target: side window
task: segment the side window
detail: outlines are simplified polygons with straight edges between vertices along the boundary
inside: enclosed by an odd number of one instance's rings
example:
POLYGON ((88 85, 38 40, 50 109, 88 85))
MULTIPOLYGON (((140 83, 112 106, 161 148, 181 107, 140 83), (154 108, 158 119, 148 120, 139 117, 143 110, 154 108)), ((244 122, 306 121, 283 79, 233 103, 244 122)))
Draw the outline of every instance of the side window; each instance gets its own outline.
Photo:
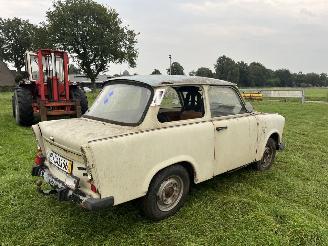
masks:
POLYGON ((209 96, 210 108, 212 117, 215 117, 231 115, 246 113, 244 106, 243 106, 239 97, 235 91, 232 88, 228 87, 215 86, 211 86, 209 90, 209 96))
POLYGON ((165 92, 157 118, 161 123, 175 121, 192 119, 199 118, 203 118, 204 114, 203 92, 201 88, 197 86, 182 86, 180 87, 168 87, 165 92))
POLYGON ((173 109, 177 108, 181 109, 182 106, 178 95, 175 89, 168 87, 165 92, 165 94, 162 101, 161 105, 161 109, 173 109))

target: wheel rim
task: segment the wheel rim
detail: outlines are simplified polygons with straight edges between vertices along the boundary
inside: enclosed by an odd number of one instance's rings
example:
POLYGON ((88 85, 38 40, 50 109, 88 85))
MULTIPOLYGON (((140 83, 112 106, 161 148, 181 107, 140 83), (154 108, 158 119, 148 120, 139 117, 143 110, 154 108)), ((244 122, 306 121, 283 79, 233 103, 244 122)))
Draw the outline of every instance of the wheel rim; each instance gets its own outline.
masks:
POLYGON ((266 146, 263 156, 262 161, 262 167, 264 167, 264 168, 269 166, 271 164, 273 155, 273 151, 270 147, 266 146))
POLYGON ((157 193, 157 204, 158 208, 162 211, 168 211, 172 209, 178 204, 181 199, 184 189, 184 185, 182 179, 178 176, 171 176, 162 182, 157 193))

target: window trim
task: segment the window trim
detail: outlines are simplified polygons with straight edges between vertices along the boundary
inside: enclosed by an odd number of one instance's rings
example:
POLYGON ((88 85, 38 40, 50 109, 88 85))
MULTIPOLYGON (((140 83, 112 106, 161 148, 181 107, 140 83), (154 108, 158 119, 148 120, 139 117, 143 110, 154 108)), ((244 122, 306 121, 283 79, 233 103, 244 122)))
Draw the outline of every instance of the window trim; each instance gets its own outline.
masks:
POLYGON ((246 104, 240 93, 240 91, 235 86, 219 85, 209 85, 207 92, 208 100, 209 111, 210 117, 211 119, 218 118, 226 117, 237 116, 243 116, 246 114, 250 114, 250 112, 248 112, 246 108, 246 104), (229 88, 233 91, 234 91, 238 98, 241 104, 243 110, 244 108, 245 112, 245 113, 234 114, 228 115, 216 116, 212 116, 211 107, 211 103, 210 101, 209 90, 213 87, 229 88))

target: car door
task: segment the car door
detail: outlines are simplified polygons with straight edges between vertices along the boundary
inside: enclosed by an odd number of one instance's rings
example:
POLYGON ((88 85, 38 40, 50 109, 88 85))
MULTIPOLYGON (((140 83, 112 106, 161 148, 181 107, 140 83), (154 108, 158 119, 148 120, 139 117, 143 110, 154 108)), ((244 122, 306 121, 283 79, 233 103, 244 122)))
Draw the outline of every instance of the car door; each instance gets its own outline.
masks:
POLYGON ((216 86, 210 86, 208 93, 212 122, 214 126, 214 151, 215 155, 214 160, 214 175, 216 175, 239 167, 249 163, 255 160, 257 148, 257 120, 251 113, 247 112, 238 93, 232 87, 216 86))

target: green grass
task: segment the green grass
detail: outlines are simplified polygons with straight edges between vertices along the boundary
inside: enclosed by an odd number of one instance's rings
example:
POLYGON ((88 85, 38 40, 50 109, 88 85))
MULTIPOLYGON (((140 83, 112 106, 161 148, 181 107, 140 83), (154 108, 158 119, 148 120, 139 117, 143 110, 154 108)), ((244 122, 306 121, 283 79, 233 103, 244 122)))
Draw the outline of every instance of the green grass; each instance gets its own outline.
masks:
POLYGON ((266 101, 254 103, 255 109, 267 112, 279 112, 287 118, 284 138, 287 146, 286 151, 279 153, 272 169, 265 172, 257 172, 248 166, 235 172, 221 175, 211 180, 193 187, 188 200, 184 207, 174 216, 160 222, 154 223, 141 216, 135 202, 131 202, 96 212, 86 211, 71 202, 58 202, 55 198, 42 196, 35 191, 35 178, 31 177, 30 172, 36 145, 31 129, 17 126, 11 116, 10 93, 0 93, 0 245, 145 245, 211 245, 215 244, 226 245, 328 245, 328 126, 328 106, 323 104, 303 104, 296 102, 272 102, 266 101))
POLYGON ((305 88, 305 99, 308 100, 312 100, 316 101, 319 100, 324 101, 328 101, 328 88, 305 88))

